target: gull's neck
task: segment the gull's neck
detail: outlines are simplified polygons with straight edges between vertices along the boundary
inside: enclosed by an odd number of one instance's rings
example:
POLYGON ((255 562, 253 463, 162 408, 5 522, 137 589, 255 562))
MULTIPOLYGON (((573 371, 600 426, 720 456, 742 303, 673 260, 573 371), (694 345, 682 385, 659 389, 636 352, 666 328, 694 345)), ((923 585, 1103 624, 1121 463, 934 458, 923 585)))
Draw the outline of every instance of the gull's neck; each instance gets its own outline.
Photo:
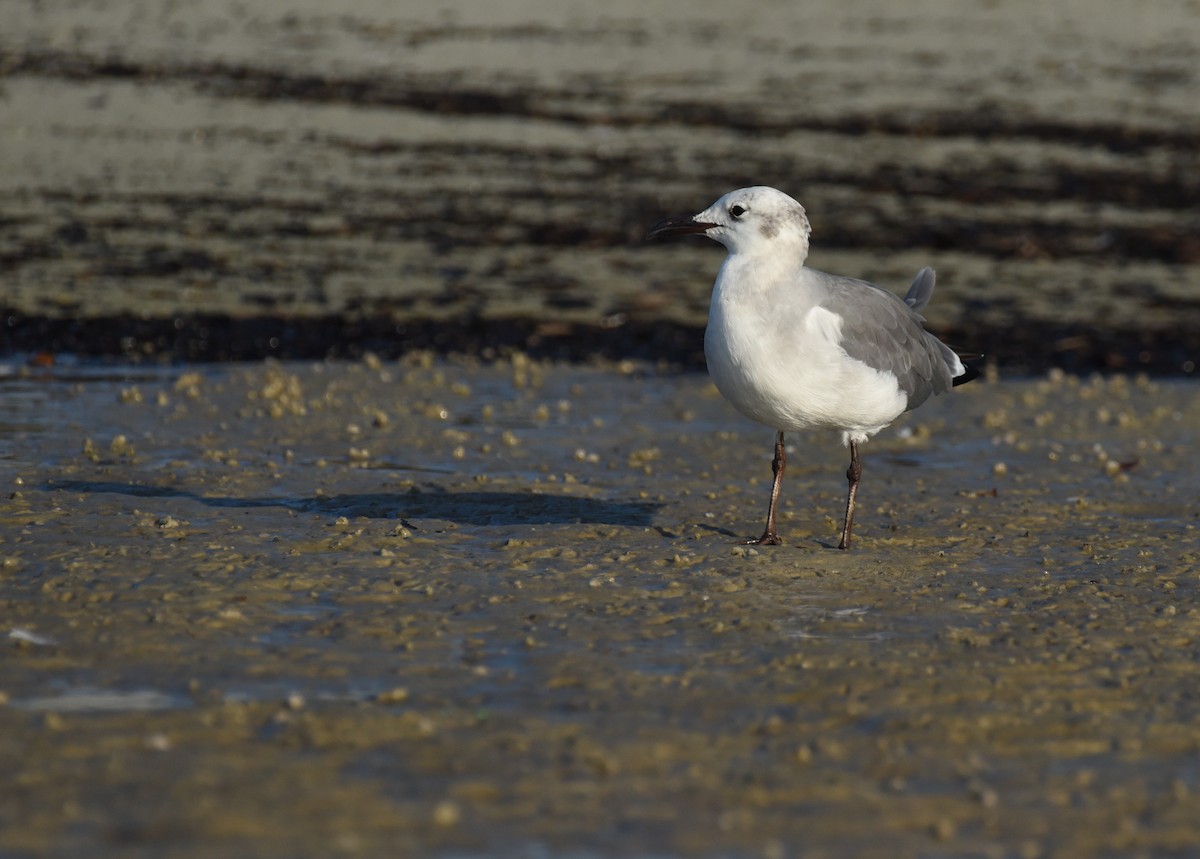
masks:
POLYGON ((718 293, 730 292, 732 297, 767 292, 785 284, 796 284, 798 280, 803 281, 804 263, 807 253, 807 242, 763 242, 753 246, 732 251, 726 257, 717 280, 716 287, 718 293))

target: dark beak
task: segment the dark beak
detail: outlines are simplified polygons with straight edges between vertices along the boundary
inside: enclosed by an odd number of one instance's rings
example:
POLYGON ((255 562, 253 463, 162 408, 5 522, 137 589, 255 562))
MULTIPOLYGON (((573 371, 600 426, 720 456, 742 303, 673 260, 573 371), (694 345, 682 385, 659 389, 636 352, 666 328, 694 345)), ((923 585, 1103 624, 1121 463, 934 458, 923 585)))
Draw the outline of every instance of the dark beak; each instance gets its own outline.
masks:
POLYGON ((655 224, 646 235, 646 240, 651 240, 663 236, 675 236, 704 233, 718 224, 696 221, 694 217, 689 215, 679 215, 666 218, 655 224))

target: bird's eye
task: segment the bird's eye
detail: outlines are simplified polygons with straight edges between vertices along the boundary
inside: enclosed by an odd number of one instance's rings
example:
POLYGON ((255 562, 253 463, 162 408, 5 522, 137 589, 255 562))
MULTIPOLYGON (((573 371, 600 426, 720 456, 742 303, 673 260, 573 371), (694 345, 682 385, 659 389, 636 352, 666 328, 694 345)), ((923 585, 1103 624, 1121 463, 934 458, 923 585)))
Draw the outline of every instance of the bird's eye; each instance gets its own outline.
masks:
POLYGON ((740 218, 747 210, 743 207, 739 205, 733 205, 729 210, 731 216, 735 218, 740 218))

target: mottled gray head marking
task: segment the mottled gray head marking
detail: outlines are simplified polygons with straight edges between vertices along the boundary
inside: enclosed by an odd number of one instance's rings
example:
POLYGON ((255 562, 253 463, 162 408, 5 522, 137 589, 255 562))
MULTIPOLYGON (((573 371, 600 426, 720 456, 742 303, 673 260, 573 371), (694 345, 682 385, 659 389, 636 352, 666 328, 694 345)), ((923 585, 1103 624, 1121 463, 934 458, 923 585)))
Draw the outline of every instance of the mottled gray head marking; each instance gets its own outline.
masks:
POLYGON ((754 213, 754 225, 758 234, 768 242, 786 235, 807 238, 810 229, 803 207, 793 199, 775 189, 767 187, 744 189, 755 200, 754 213))
POLYGON ((665 235, 668 228, 674 234, 701 232, 726 246, 731 254, 764 254, 784 252, 801 262, 807 254, 810 228, 804 209, 797 201, 777 189, 766 186, 753 186, 729 192, 702 213, 664 227, 656 226, 652 234, 665 235))

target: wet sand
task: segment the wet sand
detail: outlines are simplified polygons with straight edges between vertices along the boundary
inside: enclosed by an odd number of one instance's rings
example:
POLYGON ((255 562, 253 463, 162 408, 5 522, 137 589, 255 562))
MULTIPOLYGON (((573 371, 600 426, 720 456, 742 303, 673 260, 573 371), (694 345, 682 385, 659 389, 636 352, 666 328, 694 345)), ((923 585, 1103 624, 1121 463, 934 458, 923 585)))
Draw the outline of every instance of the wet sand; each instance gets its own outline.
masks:
POLYGON ((976 382, 934 401, 866 446, 856 549, 836 551, 846 455, 831 435, 796 436, 784 491, 779 548, 734 545, 762 528, 772 433, 738 418, 701 375, 662 373, 645 364, 574 366, 523 360, 483 363, 412 356, 404 362, 266 364, 187 370, 11 372, 0 385, 9 410, 0 434, 6 478, 0 532, 6 646, 0 714, 7 753, 0 852, 19 855, 181 855, 673 856, 1184 855, 1200 848, 1197 711, 1192 680, 1197 662, 1200 481, 1190 457, 1200 420, 1194 384, 1122 378, 976 382))
POLYGON ((0 41, 0 331, 0 761, 0 853, 5 856, 864 857, 1184 856, 1200 852, 1200 714, 1196 699, 1200 401, 1191 381, 1200 340, 1196 2, 907 3, 902 11, 858 4, 441 2, 433 12, 370 0, 336 11, 315 0, 139 4, 49 0, 6 7, 0 41), (837 552, 846 460, 832 436, 794 436, 776 548, 734 545, 762 530, 772 432, 739 419, 698 372, 702 328, 720 249, 707 243, 642 244, 647 225, 749 183, 777 184, 808 205, 816 266, 901 288, 927 263, 940 273, 929 325, 960 347, 986 352, 990 376, 927 405, 867 445, 854 551, 837 552))

